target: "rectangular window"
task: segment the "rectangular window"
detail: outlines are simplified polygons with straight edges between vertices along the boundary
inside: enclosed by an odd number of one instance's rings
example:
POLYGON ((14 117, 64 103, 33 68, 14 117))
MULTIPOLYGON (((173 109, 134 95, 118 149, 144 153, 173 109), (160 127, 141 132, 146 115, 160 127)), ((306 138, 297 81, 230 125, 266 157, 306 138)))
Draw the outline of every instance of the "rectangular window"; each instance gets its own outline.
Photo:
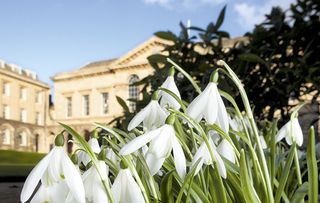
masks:
POLYGON ((89 95, 83 95, 83 115, 87 116, 88 115, 90 114, 90 110, 89 107, 90 109, 89 99, 89 95))
POLYGON ((36 121, 35 121, 37 125, 41 125, 42 124, 41 120, 42 122, 41 118, 41 114, 38 112, 36 112, 36 121))
POLYGON ((72 117, 72 97, 68 97, 66 98, 67 102, 66 106, 67 112, 67 117, 72 117))
POLYGON ((20 121, 22 122, 26 122, 27 120, 27 113, 26 109, 21 109, 20 114, 20 121))
POLYGON ((102 114, 107 114, 108 112, 108 93, 102 93, 102 114))
POLYGON ((35 95, 35 99, 36 103, 40 104, 42 100, 42 95, 40 91, 37 91, 35 95))
POLYGON ((20 90, 20 99, 22 100, 26 100, 27 98, 27 88, 23 87, 21 87, 20 90))
POLYGON ((4 129, 2 132, 2 143, 8 145, 9 145, 11 140, 10 139, 10 130, 8 129, 4 129))
POLYGON ((3 82, 3 95, 10 96, 10 84, 7 82, 3 82))
POLYGON ((10 119, 10 107, 7 105, 3 105, 3 118, 6 119, 10 119))

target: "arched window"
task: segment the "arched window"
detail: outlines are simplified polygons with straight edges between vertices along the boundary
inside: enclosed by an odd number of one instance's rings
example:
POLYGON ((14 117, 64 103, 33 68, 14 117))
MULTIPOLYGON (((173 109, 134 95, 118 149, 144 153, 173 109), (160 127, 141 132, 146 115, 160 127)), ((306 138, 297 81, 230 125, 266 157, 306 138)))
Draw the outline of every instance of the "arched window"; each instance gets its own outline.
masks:
POLYGON ((139 88, 135 83, 139 81, 139 77, 136 75, 131 75, 129 81, 129 98, 130 100, 134 100, 134 101, 130 101, 129 104, 130 111, 135 111, 136 109, 136 102, 134 102, 139 99, 139 88))
POLYGON ((25 131, 21 131, 18 135, 18 142, 20 146, 27 146, 27 133, 25 131))
POLYGON ((11 142, 10 130, 6 128, 1 131, 2 139, 2 143, 5 145, 9 145, 11 142))

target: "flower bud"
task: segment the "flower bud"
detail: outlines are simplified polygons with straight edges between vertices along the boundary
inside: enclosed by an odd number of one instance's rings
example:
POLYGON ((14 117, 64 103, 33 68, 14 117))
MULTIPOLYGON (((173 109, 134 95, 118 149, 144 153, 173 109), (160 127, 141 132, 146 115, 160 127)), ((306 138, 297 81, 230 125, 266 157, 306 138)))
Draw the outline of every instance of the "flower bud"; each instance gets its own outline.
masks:
POLYGON ((173 113, 171 114, 167 117, 167 118, 165 122, 165 124, 173 125, 175 121, 175 114, 173 113))
POLYGON ((99 137, 99 135, 97 129, 93 129, 95 130, 91 131, 91 137, 94 138, 98 139, 99 137))
POLYGON ((101 150, 98 156, 98 160, 105 160, 106 158, 106 148, 105 148, 101 149, 101 150))
POLYGON ((55 146, 63 146, 65 141, 64 138, 63 132, 62 132, 56 136, 55 140, 54 144, 55 142, 55 146))
POLYGON ((173 66, 171 67, 170 67, 167 73, 167 76, 174 76, 175 72, 175 70, 173 66))
POLYGON ((213 71, 210 77, 210 82, 217 83, 219 78, 219 74, 217 70, 213 71))
POLYGON ((158 100, 158 91, 155 91, 152 95, 152 100, 158 100))
POLYGON ((71 158, 70 158, 73 163, 73 164, 77 165, 78 163, 78 158, 77 154, 73 153, 75 154, 72 154, 71 158))

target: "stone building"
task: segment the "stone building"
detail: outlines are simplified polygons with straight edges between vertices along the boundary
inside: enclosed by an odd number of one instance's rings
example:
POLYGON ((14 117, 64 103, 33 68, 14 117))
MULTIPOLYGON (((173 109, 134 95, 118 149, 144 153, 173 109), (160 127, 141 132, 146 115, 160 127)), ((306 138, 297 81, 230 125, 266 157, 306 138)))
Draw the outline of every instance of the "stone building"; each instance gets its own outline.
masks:
POLYGON ((1 60, 0 61, 0 149, 11 149, 27 151, 46 152, 50 149, 47 143, 46 128, 48 117, 49 91, 50 89, 48 85, 38 80, 36 73, 13 64, 8 64, 1 60))
MULTIPOLYGON (((52 77, 54 84, 54 104, 55 104, 53 116, 54 123, 50 126, 50 133, 55 134, 63 129, 56 122, 60 122, 71 126, 85 137, 89 138, 89 133, 94 127, 93 123, 96 122, 106 123, 123 114, 123 110, 116 100, 116 96, 123 98, 126 102, 128 98, 135 99, 139 98, 139 87, 132 84, 152 73, 153 69, 148 62, 147 57, 152 54, 159 53, 168 42, 155 37, 154 36, 123 56, 116 59, 98 61, 90 63, 76 70, 70 72, 60 73, 52 77)), ((128 102, 128 106, 133 110, 135 109, 135 102, 128 102)), ((68 151, 73 150, 70 143, 68 151)), ((73 137, 69 136, 70 140, 73 137)))

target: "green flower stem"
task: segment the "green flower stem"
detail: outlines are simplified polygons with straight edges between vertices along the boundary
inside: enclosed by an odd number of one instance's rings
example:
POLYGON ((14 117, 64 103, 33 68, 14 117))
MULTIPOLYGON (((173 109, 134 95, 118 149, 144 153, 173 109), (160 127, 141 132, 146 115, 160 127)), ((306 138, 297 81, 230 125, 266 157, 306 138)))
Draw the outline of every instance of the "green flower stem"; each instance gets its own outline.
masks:
POLYGON ((233 81, 238 88, 243 101, 246 112, 256 140, 257 146, 258 155, 259 155, 262 165, 263 176, 262 178, 266 183, 268 198, 269 202, 273 203, 274 201, 273 194, 270 177, 268 170, 266 159, 262 148, 261 144, 257 127, 254 121, 254 119, 252 111, 250 107, 250 104, 246 93, 241 82, 237 76, 232 70, 224 61, 220 60, 219 59, 218 64, 224 66, 230 75, 233 81))
POLYGON ((177 95, 171 91, 165 88, 160 87, 157 89, 165 92, 174 98, 180 105, 184 113, 185 111, 186 113, 186 108, 181 99, 179 99, 177 95))
POLYGON ((308 193, 308 199, 310 203, 317 203, 318 201, 318 172, 316 156, 315 140, 315 136, 314 127, 312 126, 309 131, 308 143, 307 150, 307 157, 308 177, 309 186, 308 193))
POLYGON ((202 92, 200 87, 197 84, 187 72, 182 69, 184 68, 182 68, 177 64, 169 58, 167 58, 167 61, 170 63, 179 71, 189 80, 195 89, 199 94, 202 92))

